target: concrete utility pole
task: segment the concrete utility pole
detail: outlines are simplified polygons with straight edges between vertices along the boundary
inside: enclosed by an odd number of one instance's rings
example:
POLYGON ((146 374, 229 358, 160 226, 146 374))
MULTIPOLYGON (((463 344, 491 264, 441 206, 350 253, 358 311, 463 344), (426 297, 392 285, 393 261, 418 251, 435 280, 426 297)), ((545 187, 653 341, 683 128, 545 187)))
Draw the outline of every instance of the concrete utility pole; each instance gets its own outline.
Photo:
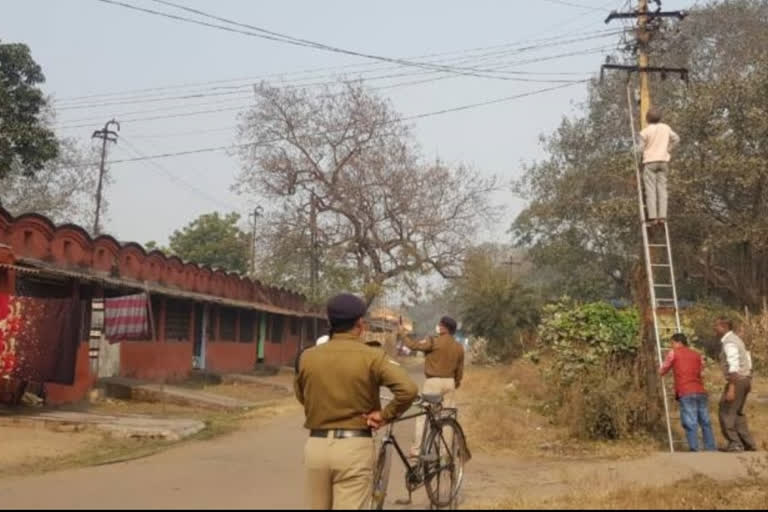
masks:
POLYGON ((105 170, 107 147, 107 142, 117 143, 118 135, 120 128, 120 123, 113 118, 105 124, 103 130, 98 130, 93 133, 92 138, 97 138, 102 139, 102 146, 100 164, 99 176, 96 194, 96 205, 93 229, 94 236, 100 234, 100 219, 103 185, 103 181, 105 170), (111 130, 109 126, 115 126, 116 131, 111 130))
MULTIPOLYGON (((639 14, 637 25, 636 41, 638 46, 638 67, 640 70, 647 69, 649 65, 649 61, 648 44, 650 39, 650 35, 647 29, 648 23, 648 0, 639 0, 637 10, 639 14)), ((640 71, 639 75, 640 87, 640 125, 641 129, 645 128, 647 124, 646 117, 651 105, 651 98, 649 82, 649 73, 640 71)))
MULTIPOLYGON (((666 298, 658 299, 656 295, 656 288, 662 286, 670 288, 673 294, 671 304, 677 320, 677 328, 679 332, 679 317, 670 239, 667 225, 664 224, 666 243, 653 245, 666 249, 667 261, 663 263, 654 262, 650 244, 642 189, 641 168, 637 155, 635 155, 636 175, 638 191, 638 201, 643 243, 643 259, 646 264, 644 270, 641 265, 636 267, 633 273, 632 286, 633 295, 641 315, 641 334, 643 341, 640 362, 645 371, 647 398, 649 405, 658 388, 658 367, 653 362, 654 358, 653 353, 657 353, 659 366, 662 362, 662 354, 661 350, 662 338, 659 321, 660 301, 664 300, 664 306, 669 306, 670 302, 666 298), (667 268, 670 282, 657 285, 654 270, 655 266, 667 268)), ((638 0, 637 8, 631 12, 623 13, 613 12, 606 18, 606 23, 618 18, 636 19, 635 41, 637 53, 637 65, 607 64, 602 66, 601 74, 607 68, 639 73, 640 111, 640 129, 647 125, 646 116, 651 106, 651 96, 649 82, 649 73, 660 73, 663 78, 668 73, 678 73, 683 79, 687 79, 687 69, 650 66, 649 55, 651 36, 658 28, 657 20, 664 17, 684 18, 686 13, 682 11, 666 12, 661 11, 661 0, 652 0, 657 6, 656 11, 649 11, 649 0, 638 0)), ((661 386, 670 452, 674 452, 674 444, 666 389, 662 379, 661 386)), ((636 145, 636 135, 629 80, 627 86, 627 96, 633 141, 636 145)))

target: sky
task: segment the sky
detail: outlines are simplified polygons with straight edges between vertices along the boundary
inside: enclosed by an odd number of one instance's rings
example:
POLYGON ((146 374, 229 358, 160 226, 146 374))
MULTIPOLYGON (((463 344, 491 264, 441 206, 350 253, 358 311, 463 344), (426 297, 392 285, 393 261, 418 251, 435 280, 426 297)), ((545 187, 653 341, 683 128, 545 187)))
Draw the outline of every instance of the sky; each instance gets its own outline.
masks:
MULTIPOLYGON (((366 83, 390 100, 404 117, 469 105, 566 84, 551 81, 585 79, 596 75, 607 53, 618 44, 618 35, 564 44, 562 40, 622 27, 620 23, 604 24, 608 12, 626 7, 626 0, 478 0, 461 2, 445 0, 366 2, 358 0, 218 0, 175 0, 179 4, 266 29, 362 53, 415 60, 441 59, 441 64, 503 69, 508 77, 524 77, 538 82, 431 73, 420 69, 256 38, 134 11, 95 0, 1 0, 0 37, 5 42, 27 43, 47 79, 42 89, 54 99, 57 134, 88 144, 92 133, 114 116, 121 123, 120 140, 109 149, 109 161, 233 145, 238 114, 253 101, 249 85, 265 80, 278 85, 332 80, 341 74, 349 78, 367 77, 366 83), (544 38, 560 38, 556 45, 524 50, 544 38), (168 96, 189 96, 191 92, 210 94, 204 97, 168 99, 168 96), (403 77, 379 78, 396 73, 403 77)), ((212 151, 174 157, 110 164, 111 185, 105 190, 109 206, 103 229, 121 240, 166 242, 171 233, 205 212, 233 210, 245 215, 257 204, 254 198, 239 196, 231 190, 241 167, 231 151, 212 151)), ((576 84, 550 92, 413 121, 414 132, 426 158, 451 163, 464 162, 507 183, 520 177, 523 164, 544 156, 538 137, 552 131, 585 97, 586 85, 576 84)), ((503 241, 510 223, 526 203, 506 190, 493 199, 506 207, 503 220, 479 237, 503 241)), ((131 5, 202 19, 151 0, 120 0, 131 5)), ((664 9, 683 9, 688 2, 665 0, 664 9)))

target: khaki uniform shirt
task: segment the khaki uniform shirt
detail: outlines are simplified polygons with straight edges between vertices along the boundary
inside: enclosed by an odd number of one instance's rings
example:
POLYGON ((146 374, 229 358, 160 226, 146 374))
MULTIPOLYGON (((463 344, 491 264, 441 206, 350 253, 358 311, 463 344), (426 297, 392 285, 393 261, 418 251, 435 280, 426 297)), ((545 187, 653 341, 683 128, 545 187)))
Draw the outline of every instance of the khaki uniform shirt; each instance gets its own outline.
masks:
POLYGON ((368 429, 363 415, 381 409, 380 396, 380 387, 384 386, 390 389, 394 397, 382 412, 382 417, 389 421, 406 411, 417 396, 419 389, 403 368, 380 349, 367 346, 362 339, 348 333, 340 333, 332 336, 329 342, 306 350, 301 355, 294 383, 296 398, 304 406, 306 419, 305 429, 368 429))
POLYGON ((455 382, 455 387, 459 388, 463 377, 464 357, 464 351, 463 346, 456 341, 450 334, 443 334, 435 338, 430 337, 421 342, 414 341, 409 336, 404 336, 404 343, 409 349, 425 352, 425 376, 428 378, 453 378, 455 382))

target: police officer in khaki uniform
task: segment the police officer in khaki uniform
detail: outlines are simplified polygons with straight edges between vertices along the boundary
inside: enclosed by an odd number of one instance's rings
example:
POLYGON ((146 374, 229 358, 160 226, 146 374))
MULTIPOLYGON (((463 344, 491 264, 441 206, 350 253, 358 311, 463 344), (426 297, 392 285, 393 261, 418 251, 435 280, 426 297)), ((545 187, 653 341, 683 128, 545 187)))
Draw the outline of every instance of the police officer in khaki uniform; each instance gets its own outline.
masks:
MULTIPOLYGON (((422 390, 423 394, 443 394, 443 406, 450 408, 455 408, 454 391, 459 388, 463 377, 464 357, 464 350, 462 345, 453 338, 457 328, 456 320, 444 315, 437 326, 438 337, 434 338, 430 337, 420 342, 414 341, 401 330, 400 333, 403 337, 404 344, 410 349, 425 353, 425 379, 422 390)), ((418 456, 422 439, 425 417, 419 416, 416 422, 414 442, 410 450, 411 456, 418 456)))
POLYGON ((406 411, 417 396, 418 388, 400 365, 392 360, 380 349, 367 346, 361 337, 364 327, 365 303, 354 295, 342 294, 332 298, 326 306, 330 327, 330 339, 327 343, 308 349, 301 354, 294 383, 296 397, 304 407, 306 419, 305 426, 310 432, 305 448, 305 460, 308 495, 312 509, 360 509, 368 507, 372 489, 372 475, 375 455, 372 429, 377 429, 406 411), (394 396, 393 400, 381 411, 380 385, 389 388, 394 396))

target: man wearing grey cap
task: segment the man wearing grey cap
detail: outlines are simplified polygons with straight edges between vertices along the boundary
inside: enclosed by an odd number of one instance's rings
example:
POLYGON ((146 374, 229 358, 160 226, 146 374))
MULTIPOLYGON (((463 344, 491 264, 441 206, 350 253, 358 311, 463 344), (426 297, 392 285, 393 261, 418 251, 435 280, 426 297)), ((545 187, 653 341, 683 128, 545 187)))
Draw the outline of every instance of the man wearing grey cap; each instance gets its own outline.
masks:
MULTIPOLYGON (((448 408, 455 407, 454 391, 459 388, 463 377, 464 357, 464 350, 462 345, 453 338, 457 328, 456 320, 444 315, 440 320, 436 328, 438 334, 436 338, 431 337, 419 342, 412 340, 403 330, 399 333, 403 338, 404 343, 409 349, 424 352, 425 356, 425 379, 422 390, 423 394, 443 394, 443 405, 448 408)), ((416 422, 414 441, 410 451, 412 456, 418 456, 422 439, 424 424, 424 416, 419 416, 416 422)))
POLYGON ((366 345, 362 338, 366 305, 362 300, 352 294, 341 294, 331 299, 326 306, 330 328, 329 340, 303 352, 298 360, 294 386, 297 399, 304 407, 309 438, 305 446, 306 484, 310 507, 314 509, 360 509, 368 507, 371 495, 373 467, 375 457, 372 430, 380 427, 406 411, 417 396, 418 388, 400 365, 389 358, 384 351, 366 345), (392 401, 382 410, 380 399, 380 385, 389 388, 393 395, 392 401))

